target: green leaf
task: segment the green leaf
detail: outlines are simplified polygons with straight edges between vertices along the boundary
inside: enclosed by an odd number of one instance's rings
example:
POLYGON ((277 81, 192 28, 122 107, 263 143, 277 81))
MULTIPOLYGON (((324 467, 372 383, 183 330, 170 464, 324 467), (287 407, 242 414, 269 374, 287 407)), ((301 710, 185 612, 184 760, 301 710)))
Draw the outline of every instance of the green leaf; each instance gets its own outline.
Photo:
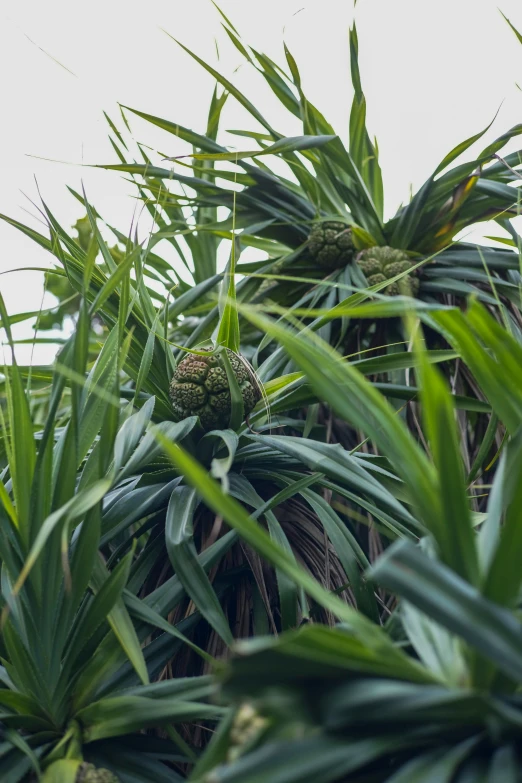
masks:
POLYGON ((156 332, 160 318, 160 313, 158 312, 151 327, 151 328, 145 347, 139 369, 138 375, 136 380, 134 398, 136 403, 144 382, 148 375, 151 367, 155 346, 156 332))
POLYGON ((187 487, 180 487, 173 490, 167 511, 165 526, 165 538, 167 551, 175 573, 198 609, 228 646, 232 643, 233 637, 227 620, 217 597, 197 557, 193 539, 193 516, 198 503, 198 495, 194 489, 187 487))
POLYGON ((33 428, 29 406, 15 358, 9 319, 3 298, 0 292, 0 316, 9 341, 11 345, 13 356, 13 364, 11 370, 11 383, 7 382, 9 376, 6 374, 7 407, 10 426, 9 463, 16 508, 16 516, 19 527, 20 535, 26 546, 30 543, 28 539, 30 522, 29 514, 30 506, 31 487, 36 461, 36 451, 33 433, 33 428))
MULTIPOLYGON (((109 624, 142 683, 146 684, 150 681, 143 653, 136 631, 121 597, 113 606, 108 615, 109 624)), ((106 567, 99 557, 95 562, 91 578, 91 583, 95 592, 101 591, 105 583, 110 577, 106 567)), ((116 590, 120 581, 115 581, 110 589, 109 596, 113 595, 112 590, 116 590)), ((120 572, 122 578, 125 571, 120 572)))
POLYGON ((90 311, 92 314, 102 310, 105 303, 113 293, 124 280, 129 271, 131 270, 140 254, 141 249, 138 245, 125 257, 106 280, 91 304, 90 311))
POLYGON ((156 727, 171 723, 185 723, 197 720, 216 720, 226 712, 223 707, 173 698, 162 699, 123 695, 98 701, 78 712, 77 717, 84 727, 84 741, 91 742, 110 737, 119 736, 151 727, 156 727))
POLYGON ((131 476, 140 474, 144 467, 150 464, 161 452, 161 447, 158 443, 155 433, 160 432, 174 442, 183 440, 194 429, 198 420, 196 416, 185 418, 180 422, 165 421, 155 425, 148 430, 141 440, 131 453, 128 460, 122 468, 118 476, 118 481, 120 482, 131 476))
POLYGON ((74 575, 68 594, 64 597, 64 604, 61 611, 57 635, 64 639, 69 631, 71 619, 85 596, 85 592, 89 584, 96 557, 98 556, 98 550, 101 526, 101 517, 100 508, 95 506, 86 516, 80 527, 78 536, 74 543, 71 560, 71 574, 74 575))
MULTIPOLYGON (((228 474, 232 468, 239 442, 238 435, 231 429, 225 430, 216 430, 206 434, 198 446, 202 447, 205 442, 212 443, 216 440, 221 441, 227 452, 226 456, 222 457, 215 456, 211 462, 211 475, 215 478, 220 480, 226 482, 228 474)), ((216 453, 222 453, 221 450, 216 453)))
POLYGON ((500 13, 503 17, 516 36, 519 42, 522 43, 522 35, 515 27, 511 22, 499 8, 500 13))
MULTIPOLYGON (((265 517, 270 537, 295 563, 295 556, 284 530, 271 509, 283 501, 287 493, 279 493, 268 501, 264 502, 251 483, 241 476, 234 476, 231 492, 240 502, 248 504, 254 509, 251 517, 258 519, 265 517)), ((299 596, 294 582, 283 572, 276 570, 276 575, 279 598, 279 609, 281 617, 281 629, 295 628, 298 622, 299 596)), ((302 612, 306 617, 307 608, 302 606, 302 612)), ((270 607, 266 606, 266 610, 270 614, 270 607)), ((304 597, 301 601, 301 605, 305 604, 304 597)))
POLYGON ((41 783, 75 783, 77 774, 81 761, 76 759, 60 759, 60 760, 53 762, 46 770, 41 783))
POLYGON ((36 754, 22 735, 15 731, 8 729, 5 733, 5 739, 22 752, 29 760, 36 775, 40 777, 41 773, 40 763, 36 754))
POLYGON ((101 500, 109 489, 112 483, 110 479, 101 479, 79 493, 68 501, 65 505, 58 509, 46 518, 37 535, 13 589, 13 595, 17 595, 51 535, 60 523, 66 526, 86 513, 101 500))
POLYGON ((495 780, 501 780, 507 783, 516 783, 519 776, 520 768, 518 759, 516 749, 513 745, 505 745, 496 750, 491 760, 488 783, 494 783, 495 780))
MULTIPOLYGON (((123 105, 122 107, 152 124, 183 139, 199 149, 205 149, 212 152, 226 152, 226 148, 223 147, 207 137, 196 133, 181 125, 131 108, 123 105)), ((147 166, 146 169, 151 171, 151 176, 158 176, 155 172, 155 167, 147 166)), ((163 169, 164 175, 168 178, 171 173, 167 170, 163 169)), ((142 174, 144 167, 139 164, 133 164, 138 167, 142 174)), ((131 167, 129 163, 123 170, 127 170, 131 167)), ((120 168, 120 166, 112 167, 109 168, 120 168)))
POLYGON ((344 621, 371 647, 382 652, 391 666, 398 672, 402 672, 409 677, 425 679, 426 674, 423 669, 408 660, 398 649, 391 645, 387 637, 380 629, 338 598, 328 592, 278 546, 270 539, 268 535, 247 513, 238 502, 225 494, 221 488, 194 459, 178 445, 170 442, 158 432, 157 438, 169 458, 193 485, 209 507, 222 516, 229 525, 238 530, 242 538, 262 556, 266 558, 277 568, 287 575, 322 606, 344 621))
POLYGON ((402 600, 400 610, 401 622, 410 642, 420 659, 429 670, 440 677, 442 681, 453 687, 458 687, 466 680, 467 670, 460 640, 407 601, 402 600))
POLYGON ((93 445, 107 414, 108 407, 113 406, 118 409, 118 396, 113 395, 115 381, 117 377, 119 353, 118 336, 118 328, 114 327, 105 341, 94 366, 85 382, 82 398, 82 408, 78 431, 78 447, 77 460, 79 466, 93 445))
POLYGON ((363 571, 370 566, 366 556, 347 527, 323 497, 317 493, 304 488, 301 494, 318 516, 333 547, 340 560, 347 575, 357 603, 357 608, 376 622, 379 615, 376 600, 372 588, 368 584, 363 576, 363 571))
MULTIPOLYGON (((397 542, 377 562, 369 573, 381 585, 405 598, 449 631, 460 637, 495 665, 497 669, 518 682, 522 681, 522 628, 512 613, 482 597, 478 591, 445 566, 430 559, 417 548, 408 542, 397 542)), ((473 684, 480 688, 488 683, 479 681, 473 684)))
POLYGON ((125 604, 130 614, 133 618, 149 625, 154 628, 158 628, 175 638, 181 641, 193 650, 204 660, 211 665, 215 662, 212 656, 200 648, 192 642, 180 631, 176 627, 165 620, 142 600, 138 599, 135 595, 125 590, 124 598, 125 604))
POLYGON ((116 603, 120 598, 127 583, 133 554, 131 551, 126 557, 122 559, 101 586, 82 618, 81 623, 77 626, 75 635, 69 642, 63 666, 66 671, 70 671, 74 666, 76 659, 80 656, 85 656, 86 651, 89 651, 91 640, 97 630, 107 618, 116 603))
POLYGON ((427 528, 435 535, 440 527, 440 518, 437 511, 439 501, 436 475, 433 467, 402 421, 388 403, 359 372, 316 335, 302 333, 298 335, 281 325, 252 310, 243 308, 244 315, 264 332, 277 339, 296 363, 303 370, 319 399, 327 401, 343 420, 361 428, 378 446, 388 458, 404 481, 412 502, 427 528))
POLYGON ((236 251, 236 240, 232 240, 232 251, 226 274, 223 279, 222 288, 220 299, 220 318, 217 333, 217 344, 223 346, 231 350, 237 354, 240 348, 240 331, 237 305, 235 281, 236 251))
POLYGON ((471 370, 484 392, 490 404, 511 433, 515 433, 519 428, 522 421, 522 348, 489 314, 477 301, 472 301, 466 314, 459 310, 449 310, 420 315, 422 320, 440 331, 449 342, 459 353, 471 370))
POLYGON ((5 510, 12 522, 16 529, 19 526, 16 510, 2 481, 0 479, 0 500, 5 510))
MULTIPOLYGON (((88 202, 84 188, 82 185, 83 198, 83 202, 85 206, 93 234, 93 238, 96 242, 98 246, 109 271, 113 273, 117 271, 117 266, 111 254, 109 249, 102 236, 97 224, 96 219, 98 216, 96 212, 88 202)), ((108 299, 104 296, 104 300, 108 299)))
POLYGON ((382 222, 384 204, 382 175, 378 160, 378 151, 376 142, 372 143, 366 128, 366 103, 361 84, 358 60, 358 40, 355 24, 349 33, 350 51, 351 77, 354 88, 354 96, 350 116, 350 153, 369 190, 378 215, 382 222))
POLYGON ((481 544, 488 546, 487 562, 489 566, 486 572, 482 591, 487 598, 500 604, 512 607, 516 605, 522 580, 519 563, 522 546, 522 526, 520 522, 520 514, 522 506, 522 429, 506 446, 502 455, 502 463, 496 474, 491 497, 496 497, 498 492, 503 513, 503 525, 498 514, 491 513, 484 526, 484 530, 481 534, 481 544))
POLYGON ((265 128, 276 138, 279 136, 272 128, 252 102, 241 93, 232 83, 177 40, 168 33, 167 34, 173 40, 209 73, 232 95, 236 98, 241 105, 265 128))
POLYGON ((216 783, 264 783, 333 783, 340 780, 347 780, 361 768, 369 764, 377 762, 380 757, 392 749, 395 741, 379 738, 354 741, 318 734, 302 739, 267 743, 255 750, 239 758, 235 763, 212 770, 211 776, 204 779, 194 779, 194 783, 203 783, 211 780, 216 783))
POLYGON ((432 457, 438 477, 439 526, 435 534, 440 549, 441 559, 461 576, 472 584, 477 584, 479 575, 474 533, 464 480, 464 475, 455 419, 455 413, 449 392, 439 371, 429 361, 419 336, 416 340, 417 351, 420 357, 420 382, 423 419, 432 457))
POLYGON ((231 408, 228 426, 233 430, 237 430, 244 419, 244 401, 238 381, 233 371, 230 359, 226 350, 222 349, 221 354, 227 377, 227 380, 230 391, 231 403, 231 408))
POLYGON ((446 155, 437 168, 434 173, 435 177, 444 170, 444 169, 484 135, 489 129, 497 117, 498 112, 496 112, 492 120, 483 130, 463 141, 455 147, 446 155))
POLYGON ((458 744, 450 749, 438 750, 422 754, 403 766, 400 770, 388 779, 388 783, 452 783, 455 773, 477 742, 477 738, 473 737, 458 744))
POLYGON ((279 154, 311 149, 320 147, 335 139, 336 135, 303 135, 305 136, 287 137, 283 137, 273 144, 262 149, 245 151, 234 151, 218 153, 195 153, 190 156, 198 160, 235 161, 272 154, 279 154))
POLYGON ((401 209, 398 215, 393 233, 390 239, 390 245, 397 248, 405 249, 409 247, 424 213, 428 199, 432 190, 434 175, 432 175, 417 192, 409 204, 401 209))
POLYGON ((124 421, 117 434, 114 447, 114 456, 115 470, 118 471, 129 459, 133 454, 138 444, 142 437, 154 411, 155 397, 150 397, 141 408, 138 412, 134 414, 124 421))

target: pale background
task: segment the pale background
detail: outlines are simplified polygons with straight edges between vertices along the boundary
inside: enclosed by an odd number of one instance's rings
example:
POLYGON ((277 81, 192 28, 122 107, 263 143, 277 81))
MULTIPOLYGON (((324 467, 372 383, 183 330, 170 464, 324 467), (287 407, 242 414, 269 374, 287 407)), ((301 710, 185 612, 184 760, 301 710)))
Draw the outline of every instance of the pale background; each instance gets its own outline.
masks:
MULTIPOLYGON (((102 110, 117 117, 117 102, 173 120, 203 133, 213 80, 160 29, 164 28, 238 84, 282 133, 297 132, 286 113, 263 91, 254 71, 246 65, 221 29, 219 16, 209 0, 91 0, 87 3, 74 0, 5 0, 0 4, 1 146, 0 211, 37 227, 36 211, 29 200, 38 201, 36 178, 42 197, 67 229, 84 212, 66 189, 67 184, 79 190, 83 180, 89 199, 107 220, 125 231, 129 227, 135 207, 132 187, 116 174, 77 165, 115 162, 102 110), (217 63, 215 38, 220 52, 217 63)), ((409 196, 410 185, 417 189, 443 157, 454 145, 488 125, 500 105, 498 117, 481 146, 522 119, 522 52, 522 48, 502 18, 494 0, 359 0, 356 8, 363 86, 368 102, 368 125, 379 141, 388 216, 409 196)), ((343 138, 347 137, 348 115, 352 94, 349 80, 348 29, 355 13, 350 2, 340 0, 221 0, 221 7, 248 42, 283 64, 282 43, 285 39, 299 66, 307 95, 319 107, 343 138)), ((51 264, 51 257, 15 230, 0 221, 0 271, 51 264)), ((1 275, 0 286, 10 313, 39 309, 42 299, 43 273, 24 271, 1 275)), ((185 151, 177 140, 137 120, 133 124, 135 138, 173 155, 185 151)), ((223 128, 256 127, 231 97, 223 119, 223 128)), ((522 30, 521 0, 497 0, 502 11, 522 30)), ((44 363, 54 356, 55 346, 38 346, 33 360, 44 363)), ((28 324, 14 328, 18 339, 32 335, 28 324)), ((30 361, 30 346, 19 346, 19 361, 30 361)), ((481 231, 472 235, 480 242, 481 231)))

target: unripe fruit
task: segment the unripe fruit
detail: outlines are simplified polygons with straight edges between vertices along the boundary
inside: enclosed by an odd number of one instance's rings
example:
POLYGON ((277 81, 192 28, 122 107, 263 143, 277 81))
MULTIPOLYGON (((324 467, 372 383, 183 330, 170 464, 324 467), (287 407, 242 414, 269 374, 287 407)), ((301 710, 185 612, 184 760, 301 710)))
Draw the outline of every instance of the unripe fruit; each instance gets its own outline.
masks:
POLYGON ((104 768, 97 768, 92 764, 83 762, 78 769, 75 783, 119 783, 118 778, 110 771, 104 768))
MULTIPOLYGON (((384 246, 368 248, 364 250, 357 256, 356 263, 363 272, 365 276, 369 286, 381 283, 411 269, 414 263, 403 250, 384 246)), ((415 295, 419 288, 419 281, 414 270, 412 272, 382 289, 380 293, 391 295, 415 295)))
POLYGON ((326 271, 331 271, 345 266, 353 260, 354 248, 350 227, 341 221, 320 221, 313 226, 308 239, 308 250, 313 260, 326 271))
MULTIPOLYGON (((170 383, 170 395, 175 413, 180 420, 193 415, 199 416, 201 426, 207 431, 214 429, 226 429, 229 425, 231 409, 231 396, 226 369, 221 353, 212 353, 208 350, 208 355, 188 354, 179 364, 170 383)), ((227 348, 228 358, 242 395, 245 417, 250 413, 261 397, 260 388, 252 373, 242 358, 227 348)))

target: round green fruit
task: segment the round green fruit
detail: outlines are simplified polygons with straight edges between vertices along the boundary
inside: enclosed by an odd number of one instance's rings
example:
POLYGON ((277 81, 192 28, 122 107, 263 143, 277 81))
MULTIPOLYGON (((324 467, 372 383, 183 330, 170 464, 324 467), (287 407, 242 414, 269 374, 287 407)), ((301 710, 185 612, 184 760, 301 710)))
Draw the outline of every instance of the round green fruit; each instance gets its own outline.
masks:
POLYGON ((331 271, 345 266, 353 260, 354 248, 350 227, 341 221, 320 221, 313 226, 308 239, 308 250, 313 260, 326 271, 331 271))
POLYGON ((110 771, 104 768, 97 768, 92 764, 83 762, 78 769, 75 783, 119 783, 118 778, 110 771))
MULTIPOLYGON (((206 431, 217 429, 226 429, 229 425, 231 409, 231 396, 226 369, 221 353, 212 353, 208 350, 208 354, 188 354, 179 364, 170 383, 170 395, 174 411, 180 420, 190 416, 199 416, 201 426, 206 431)), ((250 413, 261 397, 261 393, 258 383, 244 360, 229 349, 226 349, 232 370, 242 394, 245 417, 250 413)))
MULTIPOLYGON (((376 285, 407 271, 415 264, 404 251, 386 246, 367 248, 357 255, 356 264, 363 271, 369 286, 376 285)), ((391 295, 415 295, 419 288, 419 280, 414 271, 382 289, 380 293, 391 295)))

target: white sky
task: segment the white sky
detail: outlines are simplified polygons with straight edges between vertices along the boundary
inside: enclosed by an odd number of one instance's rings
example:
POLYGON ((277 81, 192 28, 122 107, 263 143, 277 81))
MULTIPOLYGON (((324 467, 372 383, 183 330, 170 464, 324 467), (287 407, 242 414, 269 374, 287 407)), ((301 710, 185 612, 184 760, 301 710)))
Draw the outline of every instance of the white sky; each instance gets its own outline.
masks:
MULTIPOLYGON (((135 207, 131 186, 115 173, 39 160, 36 156, 77 164, 117 162, 107 139, 103 109, 116 118, 117 102, 169 119, 203 132, 213 80, 159 28, 165 29, 236 82, 256 103, 277 129, 290 135, 297 129, 266 91, 221 30, 219 16, 209 0, 91 0, 87 3, 76 0, 4 0, 0 5, 0 72, 2 80, 0 211, 36 227, 37 223, 25 210, 35 211, 24 194, 37 201, 36 177, 42 196, 63 225, 68 227, 84 213, 65 185, 80 189, 82 179, 90 200, 108 221, 127 231, 135 207), (217 37, 221 59, 217 62, 214 41, 217 37)), ((369 129, 378 137, 385 182, 386 208, 389 216, 408 195, 411 182, 417 189, 443 157, 454 145, 486 126, 502 103, 498 118, 480 146, 522 120, 522 62, 522 47, 501 17, 497 5, 522 31, 522 2, 512 0, 359 0, 356 8, 363 87, 367 97, 369 129)), ((347 135, 348 116, 352 93, 349 79, 348 30, 354 15, 349 0, 220 0, 220 6, 243 35, 244 40, 284 64, 282 41, 286 42, 297 61, 308 97, 318 106, 344 139, 347 135)), ((16 231, 0 221, 0 270, 50 265, 50 256, 16 231)), ((10 314, 40 308, 43 274, 27 271, 0 276, 0 286, 10 314)), ((177 140, 137 120, 132 124, 136 139, 174 155, 180 152, 177 140)), ((253 120, 230 98, 221 127, 256 129, 253 120)), ((54 347, 38 347, 34 360, 42 363, 53 357, 54 347)), ((29 361, 30 346, 20 346, 19 361, 29 361)), ((18 338, 31 336, 27 325, 14 329, 18 338)))

